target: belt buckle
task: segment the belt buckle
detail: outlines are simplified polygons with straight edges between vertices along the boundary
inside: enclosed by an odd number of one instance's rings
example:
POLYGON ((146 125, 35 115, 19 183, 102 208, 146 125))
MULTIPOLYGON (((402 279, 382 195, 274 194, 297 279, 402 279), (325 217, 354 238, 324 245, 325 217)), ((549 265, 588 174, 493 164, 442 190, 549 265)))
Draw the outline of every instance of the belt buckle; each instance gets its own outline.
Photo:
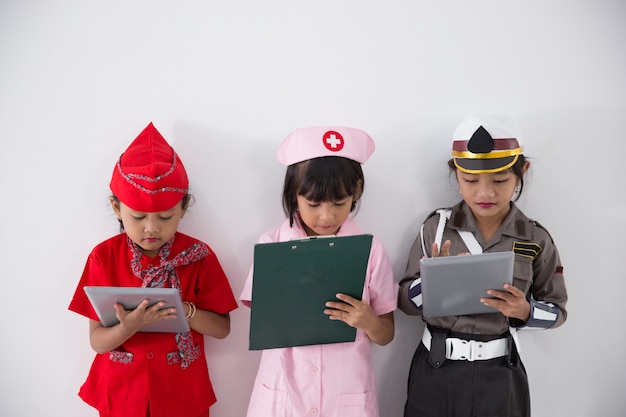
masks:
POLYGON ((473 361, 482 359, 482 349, 485 342, 472 340, 454 339, 446 339, 446 358, 453 360, 462 360, 473 361))
POLYGON ((482 359, 483 354, 482 354, 484 343, 485 342, 473 340, 469 342, 470 347, 468 359, 466 360, 471 361, 478 360, 482 359))

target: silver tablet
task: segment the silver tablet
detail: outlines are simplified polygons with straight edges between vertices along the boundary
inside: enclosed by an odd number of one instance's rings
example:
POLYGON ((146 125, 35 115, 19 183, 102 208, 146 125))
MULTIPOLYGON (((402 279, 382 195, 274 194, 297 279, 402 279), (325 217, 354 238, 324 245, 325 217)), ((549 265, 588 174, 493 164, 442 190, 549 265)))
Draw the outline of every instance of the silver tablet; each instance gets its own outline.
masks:
POLYGON ((512 284, 515 252, 509 251, 468 255, 427 258, 421 259, 420 264, 422 292, 423 317, 436 317, 491 313, 498 312, 493 308, 480 303, 480 298, 489 297, 486 291, 490 289, 502 290, 505 283, 512 284))
POLYGON ((150 306, 161 301, 165 302, 164 308, 170 308, 175 307, 177 312, 175 319, 164 320, 150 324, 138 330, 142 332, 169 332, 176 333, 189 331, 189 325, 186 318, 181 298, 178 290, 174 288, 153 288, 131 287, 84 286, 84 290, 100 320, 104 327, 109 327, 115 325, 119 322, 116 315, 114 304, 118 303, 124 306, 125 310, 131 310, 135 308, 145 299, 150 300, 150 306))

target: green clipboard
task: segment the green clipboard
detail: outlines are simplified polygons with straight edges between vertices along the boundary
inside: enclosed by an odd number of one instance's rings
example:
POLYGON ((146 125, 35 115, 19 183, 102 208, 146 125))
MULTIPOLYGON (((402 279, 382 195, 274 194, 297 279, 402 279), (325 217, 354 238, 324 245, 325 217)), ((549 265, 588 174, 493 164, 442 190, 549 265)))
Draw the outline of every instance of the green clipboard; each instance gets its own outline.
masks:
POLYGON ((343 293, 361 300, 372 241, 372 234, 351 236, 312 237, 305 239, 255 245, 254 252, 253 281, 249 349, 254 350, 346 342, 353 342, 356 337, 356 329, 341 321, 330 320, 324 312, 326 301, 338 301, 335 294, 343 293))

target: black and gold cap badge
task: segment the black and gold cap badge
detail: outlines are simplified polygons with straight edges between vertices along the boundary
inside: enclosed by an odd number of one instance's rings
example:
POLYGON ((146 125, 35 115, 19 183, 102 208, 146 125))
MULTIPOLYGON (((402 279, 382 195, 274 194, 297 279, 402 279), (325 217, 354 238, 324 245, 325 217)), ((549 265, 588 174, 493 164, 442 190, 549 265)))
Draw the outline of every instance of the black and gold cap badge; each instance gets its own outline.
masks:
POLYGON ((467 118, 458 126, 453 135, 453 142, 452 155, 456 167, 464 172, 474 174, 499 172, 507 169, 514 165, 523 149, 519 142, 519 135, 510 118, 505 115, 493 115, 489 116, 472 116, 467 118))

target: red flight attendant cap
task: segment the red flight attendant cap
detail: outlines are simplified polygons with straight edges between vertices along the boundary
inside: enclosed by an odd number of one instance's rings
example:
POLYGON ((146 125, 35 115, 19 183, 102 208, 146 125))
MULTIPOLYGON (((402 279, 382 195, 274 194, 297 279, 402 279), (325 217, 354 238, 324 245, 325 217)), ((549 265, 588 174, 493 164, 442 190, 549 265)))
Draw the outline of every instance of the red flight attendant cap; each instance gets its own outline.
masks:
POLYGON ((188 192, 188 177, 182 162, 174 150, 165 140, 151 122, 137 137, 120 157, 114 169, 110 185, 111 191, 119 200, 132 209, 141 212, 159 212, 168 210, 175 206, 188 192))

